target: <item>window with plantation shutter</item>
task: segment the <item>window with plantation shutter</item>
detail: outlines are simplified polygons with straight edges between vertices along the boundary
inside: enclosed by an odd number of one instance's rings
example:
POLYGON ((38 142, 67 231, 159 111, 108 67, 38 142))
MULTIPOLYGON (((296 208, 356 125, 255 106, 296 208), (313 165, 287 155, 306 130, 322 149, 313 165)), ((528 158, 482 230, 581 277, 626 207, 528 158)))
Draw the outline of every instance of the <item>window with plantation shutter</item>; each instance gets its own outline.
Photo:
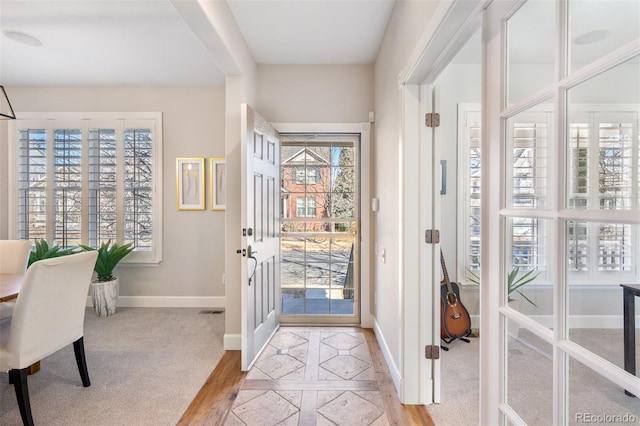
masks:
MULTIPOLYGON (((478 273, 480 269, 480 255, 481 183, 481 116, 478 105, 461 104, 458 109, 459 124, 458 129, 462 144, 461 155, 459 161, 459 168, 465 172, 461 180, 460 191, 463 195, 461 220, 462 232, 464 238, 461 247, 464 255, 460 257, 465 260, 465 267, 474 273, 478 273)), ((467 271, 460 271, 463 277, 467 271)))
POLYGON ((19 196, 17 201, 19 230, 18 239, 37 239, 46 238, 47 219, 46 214, 48 208, 47 203, 47 174, 48 170, 47 157, 47 130, 39 128, 32 128, 28 129, 21 129, 18 134, 19 151, 18 164, 18 190, 19 196))
MULTIPOLYGON (((638 190, 640 186, 640 137, 638 133, 639 112, 623 111, 627 108, 621 108, 620 112, 597 111, 573 112, 569 126, 570 160, 569 180, 570 184, 567 203, 569 209, 616 210, 637 209, 640 205, 638 190)), ((570 270, 580 273, 585 277, 583 281, 594 282, 602 281, 601 273, 619 272, 625 275, 622 280, 634 269, 632 251, 640 241, 640 236, 634 234, 631 226, 626 224, 579 222, 574 220, 568 224, 568 253, 570 270)))
POLYGON ((125 241, 132 241, 139 250, 152 250, 152 229, 154 215, 153 170, 153 136, 150 130, 146 128, 129 128, 124 130, 124 229, 125 241))
POLYGON ((96 247, 102 242, 110 240, 122 243, 133 243, 135 250, 125 261, 133 263, 155 263, 161 261, 161 182, 162 128, 161 115, 156 113, 117 114, 95 113, 76 118, 73 114, 48 115, 41 119, 17 120, 11 124, 15 138, 12 142, 17 158, 16 208, 10 211, 15 234, 22 239, 45 239, 50 243, 68 247, 84 244, 96 247))
MULTIPOLYGON (((628 106, 599 107, 599 111, 591 111, 586 104, 569 117, 568 149, 567 192, 566 209, 617 210, 640 208, 640 114, 628 106)), ((635 235, 633 226, 625 224, 592 222, 572 220, 567 222, 567 269, 574 275, 573 282, 596 284, 610 281, 611 273, 618 273, 620 282, 631 280, 637 266, 632 264, 634 250, 640 246, 640 235, 635 235)), ((514 209, 532 209, 545 208, 551 201, 547 192, 549 146, 552 133, 550 111, 528 111, 508 119, 506 127, 510 144, 507 151, 511 158, 512 168, 507 171, 509 184, 507 204, 514 209)), ((460 105, 458 114, 461 154, 460 167, 463 171, 461 183, 461 204, 464 213, 460 223, 464 244, 460 248, 465 268, 478 274, 480 262, 480 189, 479 182, 481 174, 480 143, 480 113, 477 105, 460 105)), ((514 217, 509 223, 513 267, 518 266, 523 271, 534 269, 544 271, 546 263, 546 247, 550 242, 550 237, 538 218, 514 217)))
POLYGON ((82 242, 82 215, 83 205, 82 170, 83 138, 81 129, 53 129, 53 163, 51 168, 53 177, 53 240, 64 247, 76 246, 82 242))
POLYGON ((94 128, 89 130, 89 245, 96 248, 102 241, 117 240, 116 228, 117 218, 117 159, 117 133, 115 129, 100 129, 94 128))

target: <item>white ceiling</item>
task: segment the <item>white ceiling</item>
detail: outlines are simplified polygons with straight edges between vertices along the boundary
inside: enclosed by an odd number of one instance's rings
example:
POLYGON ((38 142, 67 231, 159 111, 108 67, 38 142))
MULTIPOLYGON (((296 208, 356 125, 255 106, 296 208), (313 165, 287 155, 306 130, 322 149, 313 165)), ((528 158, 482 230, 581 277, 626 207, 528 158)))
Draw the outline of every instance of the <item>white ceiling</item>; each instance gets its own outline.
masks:
MULTIPOLYGON (((224 85, 224 77, 210 54, 179 14, 170 0, 0 0, 0 31, 21 31, 41 39, 45 44, 39 47, 21 44, 0 34, 0 85, 11 86, 219 86, 224 85)), ((258 64, 365 64, 374 62, 395 0, 228 0, 229 6, 258 64)))

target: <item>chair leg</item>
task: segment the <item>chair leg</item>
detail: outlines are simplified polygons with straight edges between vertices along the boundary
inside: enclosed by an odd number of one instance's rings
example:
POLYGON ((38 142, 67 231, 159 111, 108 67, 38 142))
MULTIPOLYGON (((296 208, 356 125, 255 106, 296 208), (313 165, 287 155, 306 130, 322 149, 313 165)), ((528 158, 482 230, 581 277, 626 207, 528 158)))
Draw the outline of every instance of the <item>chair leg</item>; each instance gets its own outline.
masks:
POLYGON ((30 404, 28 388, 27 382, 28 368, 22 369, 13 369, 9 371, 10 379, 14 386, 17 400, 23 423, 26 426, 33 426, 33 421, 30 404))
POLYGON ((86 361, 84 348, 83 337, 82 337, 73 343, 74 351, 77 364, 82 381, 84 387, 90 387, 90 381, 86 361))

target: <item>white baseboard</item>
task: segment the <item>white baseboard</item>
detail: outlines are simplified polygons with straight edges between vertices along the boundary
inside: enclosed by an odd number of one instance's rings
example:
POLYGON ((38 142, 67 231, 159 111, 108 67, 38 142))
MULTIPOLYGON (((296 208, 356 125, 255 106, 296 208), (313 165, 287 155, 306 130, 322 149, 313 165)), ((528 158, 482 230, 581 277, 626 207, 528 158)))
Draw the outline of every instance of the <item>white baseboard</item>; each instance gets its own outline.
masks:
POLYGON ((402 394, 400 391, 402 388, 402 378, 399 369, 395 363, 389 349, 388 345, 385 340, 379 325, 374 316, 373 321, 373 329, 387 365, 398 395, 402 394))
POLYGON ((241 335, 239 334, 225 334, 223 338, 223 345, 225 350, 241 350, 242 346, 241 335))
POLYGON ((363 315, 361 318, 361 322, 360 326, 363 328, 373 328, 374 326, 374 320, 375 322, 374 316, 369 314, 370 315, 363 315))
MULTIPOLYGON (((226 297, 203 297, 181 296, 119 296, 117 307, 173 307, 196 308, 226 308, 226 297)), ((87 297, 87 306, 91 308, 92 304, 91 297, 87 297)))

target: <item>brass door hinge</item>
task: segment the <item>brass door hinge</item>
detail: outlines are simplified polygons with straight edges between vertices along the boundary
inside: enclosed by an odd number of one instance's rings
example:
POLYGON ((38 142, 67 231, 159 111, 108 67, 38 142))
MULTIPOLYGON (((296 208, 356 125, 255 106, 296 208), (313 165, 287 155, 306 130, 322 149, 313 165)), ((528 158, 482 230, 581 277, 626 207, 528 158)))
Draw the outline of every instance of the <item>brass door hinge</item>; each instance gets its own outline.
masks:
POLYGON ((440 237, 439 230, 435 229, 430 229, 425 231, 425 242, 428 244, 435 244, 440 243, 440 237))
POLYGON ((426 113, 425 116, 425 126, 428 127, 439 127, 440 125, 440 117, 439 113, 426 113))
POLYGON ((425 358, 428 359, 434 360, 439 359, 440 349, 440 347, 435 345, 428 345, 426 346, 425 347, 425 358))

